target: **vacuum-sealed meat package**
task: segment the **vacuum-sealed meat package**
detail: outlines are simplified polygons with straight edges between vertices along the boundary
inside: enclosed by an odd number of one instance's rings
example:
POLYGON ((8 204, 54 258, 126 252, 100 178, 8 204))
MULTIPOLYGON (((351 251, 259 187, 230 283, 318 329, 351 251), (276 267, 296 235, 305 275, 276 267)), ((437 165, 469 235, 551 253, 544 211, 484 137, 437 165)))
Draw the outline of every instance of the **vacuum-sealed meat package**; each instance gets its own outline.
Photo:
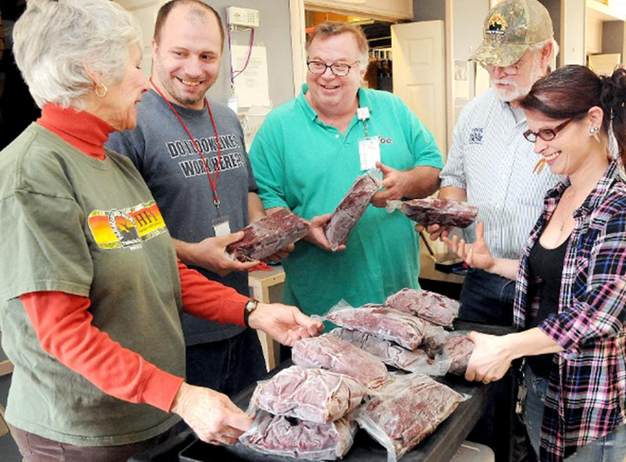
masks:
POLYGON ((256 415, 255 420, 251 428, 239 437, 239 441, 245 446, 266 454, 281 456, 287 456, 300 459, 333 460, 342 458, 352 446, 357 428, 356 424, 344 418, 333 422, 321 424, 283 416, 274 416, 262 411, 256 415))
POLYGON ((459 331, 449 334, 444 344, 444 350, 449 356, 451 360, 451 364, 448 372, 452 374, 461 376, 465 374, 472 351, 473 353, 474 344, 467 336, 468 332, 459 331))
POLYGON ((394 309, 407 313, 411 313, 436 325, 447 327, 452 327, 452 323, 458 314, 460 303, 457 301, 442 295, 430 291, 405 288, 387 298, 386 305, 394 309))
POLYGON ((386 367, 380 360, 336 336, 326 334, 318 337, 301 339, 295 343, 292 352, 292 359, 295 365, 307 368, 320 368, 333 371, 353 377, 369 389, 374 390, 379 388, 390 379, 386 367))
POLYGON ((375 356, 387 365, 410 372, 420 372, 429 375, 443 375, 449 370, 449 360, 440 355, 436 357, 432 357, 425 351, 419 348, 412 351, 404 348, 396 343, 361 332, 344 328, 337 328, 330 332, 330 334, 338 337, 375 356))
POLYGON ((262 259, 271 255, 290 244, 294 243, 306 235, 310 225, 307 221, 285 209, 282 209, 243 228, 244 236, 240 241, 231 244, 226 248, 226 252, 236 259, 243 262, 262 259))
POLYGON ((422 199, 415 199, 404 201, 389 201, 386 208, 389 212, 398 209, 409 218, 424 226, 435 224, 463 228, 467 227, 476 220, 478 210, 476 206, 466 202, 449 199, 441 199, 426 198, 422 199))
POLYGON ((326 225, 325 229, 325 233, 333 251, 340 245, 345 242, 350 233, 364 213, 376 192, 381 188, 382 184, 379 180, 367 174, 358 177, 333 213, 330 220, 326 225))
POLYGON ((279 372, 269 380, 259 382, 251 399, 251 404, 265 411, 275 414, 287 416, 318 423, 325 423, 339 419, 358 406, 363 399, 367 391, 365 386, 350 376, 322 369, 308 369, 297 366, 293 366, 279 372))
POLYGON ((399 378, 388 384, 359 409, 356 418, 359 426, 365 430, 388 451, 388 461, 395 461, 418 444, 435 430, 456 408, 466 398, 448 387, 423 374, 411 374, 410 376, 399 378))
POLYGON ((367 333, 377 337, 395 342, 410 350, 414 350, 423 342, 425 325, 422 320, 411 315, 385 307, 363 307, 359 308, 349 308, 333 310, 323 318, 339 326, 367 333))

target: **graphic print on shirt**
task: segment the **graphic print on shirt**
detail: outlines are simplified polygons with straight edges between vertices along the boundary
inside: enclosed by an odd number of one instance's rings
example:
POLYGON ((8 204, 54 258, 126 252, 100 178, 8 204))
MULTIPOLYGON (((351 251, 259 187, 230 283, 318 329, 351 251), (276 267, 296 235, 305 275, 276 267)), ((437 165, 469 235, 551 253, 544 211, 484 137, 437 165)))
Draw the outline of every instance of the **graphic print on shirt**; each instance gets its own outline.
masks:
POLYGON ((481 145, 483 144, 483 140, 484 128, 480 127, 475 127, 470 130, 469 137, 469 144, 481 145))
MULTIPOLYGON (((190 139, 182 139, 167 142, 166 147, 169 154, 172 159, 176 159, 181 158, 179 165, 185 178, 191 178, 200 175, 206 175, 206 168, 195 147, 190 139)), ((245 167, 245 162, 244 157, 241 151, 233 152, 224 152, 242 147, 239 138, 234 134, 227 134, 225 135, 220 135, 219 140, 221 151, 221 159, 219 167, 220 171, 230 170, 245 167)), ((195 138, 195 142, 205 158, 208 165, 209 173, 214 173, 218 162, 217 157, 209 157, 213 153, 217 153, 217 145, 216 136, 211 137, 195 138)))
POLYGON ((143 242, 158 236, 167 230, 166 226, 156 202, 152 201, 121 210, 116 209, 106 210, 95 210, 90 213, 88 219, 88 224, 96 243, 100 248, 109 250, 113 249, 126 248, 133 250, 141 248, 143 242))

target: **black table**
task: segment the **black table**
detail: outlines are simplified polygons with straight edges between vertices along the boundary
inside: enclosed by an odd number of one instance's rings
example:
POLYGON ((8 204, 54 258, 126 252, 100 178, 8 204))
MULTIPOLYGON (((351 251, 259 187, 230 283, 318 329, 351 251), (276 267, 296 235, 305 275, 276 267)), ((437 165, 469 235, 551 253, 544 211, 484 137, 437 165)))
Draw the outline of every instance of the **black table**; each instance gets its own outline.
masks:
MULTIPOLYGON (((439 426, 436 431, 403 457, 402 461, 411 462, 449 462, 487 407, 493 395, 494 384, 468 383, 464 379, 448 375, 439 380, 459 392, 472 397, 460 404, 450 417, 439 426)), ((241 446, 221 447, 198 441, 191 431, 186 431, 153 450, 134 457, 128 462, 142 462, 146 461, 159 462, 223 462, 254 461, 267 462, 297 460, 289 458, 264 455, 241 446)), ((358 431, 354 445, 343 460, 347 462, 386 462, 387 456, 385 449, 369 437, 362 429, 358 431)), ((476 324, 457 321, 454 326, 458 330, 474 330, 499 335, 511 332, 508 328, 476 324)), ((251 385, 232 400, 242 409, 246 409, 255 387, 251 385)), ((269 378, 292 363, 285 361, 282 365, 269 373, 269 378)), ((499 425, 510 426, 512 422, 498 422, 499 425)))

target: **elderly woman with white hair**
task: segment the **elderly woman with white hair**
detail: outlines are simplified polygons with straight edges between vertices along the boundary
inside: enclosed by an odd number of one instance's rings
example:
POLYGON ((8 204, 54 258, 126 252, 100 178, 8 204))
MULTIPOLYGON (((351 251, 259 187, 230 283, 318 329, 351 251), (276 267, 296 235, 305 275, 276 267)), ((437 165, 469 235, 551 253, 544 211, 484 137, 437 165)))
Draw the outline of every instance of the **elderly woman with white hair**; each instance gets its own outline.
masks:
POLYGON ((173 243, 151 193, 129 160, 103 147, 111 132, 136 127, 136 104, 149 85, 138 67, 141 59, 140 32, 132 16, 117 4, 106 0, 30 0, 14 31, 16 61, 37 104, 42 108, 42 116, 0 153, 0 323, 4 350, 15 367, 5 417, 26 461, 122 461, 163 441, 182 417, 203 441, 231 445, 253 422, 223 394, 184 383, 184 346, 180 318, 182 310, 205 318, 261 329, 288 346, 300 337, 316 335, 323 326, 289 306, 260 304, 202 276, 177 262, 173 243))

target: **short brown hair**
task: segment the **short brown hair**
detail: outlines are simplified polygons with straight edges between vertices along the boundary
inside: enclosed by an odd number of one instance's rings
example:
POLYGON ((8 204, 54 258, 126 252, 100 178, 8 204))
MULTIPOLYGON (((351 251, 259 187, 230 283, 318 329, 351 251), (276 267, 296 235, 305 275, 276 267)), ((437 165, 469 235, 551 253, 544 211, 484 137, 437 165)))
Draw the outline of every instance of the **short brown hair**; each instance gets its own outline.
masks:
POLYGON ((190 5, 195 6, 196 11, 207 11, 212 13, 215 17, 219 26, 222 47, 224 43, 225 35, 223 24, 220 17, 215 9, 200 0, 171 0, 164 4, 159 10, 157 16, 153 38, 158 44, 160 41, 161 33, 168 16, 174 8, 180 5, 190 5))
POLYGON ((352 34, 356 41, 359 51, 361 55, 360 66, 363 69, 367 69, 369 57, 368 59, 369 46, 367 38, 362 29, 347 22, 335 21, 326 21, 316 26, 312 32, 307 36, 305 50, 308 52, 310 46, 313 40, 319 37, 323 39, 346 33, 352 34))

